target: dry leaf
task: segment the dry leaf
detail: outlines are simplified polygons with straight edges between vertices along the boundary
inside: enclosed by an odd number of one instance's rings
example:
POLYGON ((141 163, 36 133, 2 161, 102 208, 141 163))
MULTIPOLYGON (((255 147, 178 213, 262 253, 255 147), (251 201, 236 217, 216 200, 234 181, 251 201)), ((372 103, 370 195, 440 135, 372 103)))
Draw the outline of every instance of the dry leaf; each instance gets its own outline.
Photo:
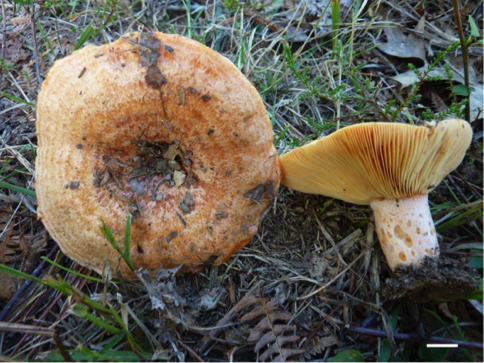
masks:
POLYGON ((14 64, 23 62, 27 60, 30 56, 22 46, 23 44, 22 38, 15 36, 9 36, 7 39, 5 53, 5 58, 8 63, 12 63, 14 64))
POLYGON ((439 303, 439 308, 444 315, 451 319, 452 319, 453 315, 450 313, 449 308, 447 303, 441 303, 440 305, 439 303))
MULTIPOLYGON (((288 29, 288 38, 295 42, 305 42, 311 32, 309 28, 301 27, 299 23, 301 19, 305 22, 312 23, 318 27, 317 33, 326 33, 331 29, 332 21, 331 0, 316 0, 294 1, 288 0, 290 1, 284 1, 283 8, 288 9, 285 13, 287 19, 291 20, 291 25, 288 29)), ((340 0, 340 4, 341 22, 343 22, 345 16, 355 0, 340 0)))
POLYGON ((9 300, 13 297, 17 290, 17 278, 13 275, 1 272, 0 273, 0 302, 5 302, 9 300))
MULTIPOLYGON (((474 90, 471 94, 470 100, 471 106, 471 120, 474 120, 480 114, 480 110, 483 110, 484 85, 478 81, 477 73, 471 65, 469 69, 470 86, 474 88, 474 90)), ((409 71, 390 78, 400 83, 402 89, 410 86, 420 80, 414 71, 409 71)), ((454 57, 449 57, 449 60, 454 67, 453 71, 454 73, 454 86, 456 83, 465 84, 464 74, 464 70, 459 60, 454 57)), ((441 76, 441 80, 448 80, 448 78, 444 67, 438 67, 429 73, 430 78, 431 77, 441 76)), ((427 69, 429 65, 426 65, 418 70, 423 74, 427 69)))
POLYGON ((447 109, 448 108, 444 101, 442 99, 435 91, 431 91, 431 93, 430 95, 432 103, 434 107, 437 112, 441 112, 447 109))
POLYGON ((421 60, 424 65, 427 64, 424 39, 412 33, 407 36, 398 27, 393 27, 389 28, 385 28, 384 31, 387 37, 387 43, 381 43, 378 49, 383 52, 390 55, 402 58, 417 58, 421 60))
POLYGON ((484 315, 483 303, 481 301, 475 300, 468 300, 471 305, 482 315, 484 315))
POLYGON ((271 355, 278 355, 271 359, 271 361, 285 361, 290 357, 304 353, 304 350, 292 348, 293 343, 299 342, 302 337, 294 333, 285 336, 285 332, 295 332, 297 326, 280 323, 286 323, 290 321, 292 317, 290 314, 278 307, 278 301, 268 301, 254 297, 251 299, 251 306, 262 304, 261 306, 255 308, 240 318, 241 323, 249 322, 257 317, 266 315, 253 329, 250 335, 247 339, 248 342, 257 342, 254 348, 254 352, 259 353, 259 361, 267 361, 271 355), (274 323, 279 322, 279 324, 274 323))
POLYGON ((328 267, 328 263, 326 259, 315 254, 312 254, 310 258, 310 268, 309 272, 312 279, 322 280, 328 267))

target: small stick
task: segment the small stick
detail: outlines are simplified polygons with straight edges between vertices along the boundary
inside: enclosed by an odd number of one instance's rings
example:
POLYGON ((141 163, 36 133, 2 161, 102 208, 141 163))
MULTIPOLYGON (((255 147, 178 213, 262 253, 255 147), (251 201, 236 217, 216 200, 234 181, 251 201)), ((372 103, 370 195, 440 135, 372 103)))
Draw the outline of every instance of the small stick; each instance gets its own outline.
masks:
POLYGON ((5 238, 2 246, 0 250, 0 263, 2 263, 4 253, 5 253, 6 248, 9 241, 14 228, 14 224, 9 224, 11 225, 6 228, 9 228, 5 236, 5 238))
MULTIPOLYGON (((17 304, 21 297, 25 297, 25 292, 29 286, 34 283, 30 280, 27 280, 17 292, 14 296, 0 313, 0 321, 4 321, 6 317, 12 308, 17 304)), ((42 260, 42 261, 39 265, 30 276, 39 277, 45 266, 48 262, 46 260, 42 260)), ((50 252, 47 256, 50 260, 57 252, 58 248, 57 244, 50 252)))
POLYGON ((73 362, 72 358, 69 353, 59 336, 56 330, 52 328, 33 326, 23 324, 11 323, 0 322, 0 331, 11 332, 17 332, 27 334, 45 336, 52 338, 56 342, 63 357, 65 362, 73 362))
MULTIPOLYGON (((470 202, 461 189, 455 182, 451 175, 449 174, 447 177, 450 182, 454 188, 455 188, 458 193, 464 200, 468 205, 470 202)), ((478 219, 482 227, 483 223, 483 217, 481 217, 478 219)))
MULTIPOLYGON (((5 59, 6 55, 6 49, 7 45, 6 43, 7 39, 6 28, 7 27, 6 20, 6 14, 4 0, 1 0, 2 13, 3 21, 3 34, 2 53, 2 59, 5 59)), ((2 89, 1 87, 3 75, 3 66, 0 70, 0 90, 2 89)))
POLYGON ((318 289, 311 293, 302 297, 295 299, 298 300, 304 300, 320 292, 325 289, 333 283, 351 268, 361 257, 365 255, 365 253, 373 247, 377 242, 376 241, 363 250, 361 254, 353 260, 350 264, 331 280, 329 282, 322 286, 318 289))
POLYGON ((453 0, 453 7, 456 26, 457 26, 462 50, 462 54, 464 70, 465 80, 465 84, 468 91, 468 101, 466 107, 466 118, 468 122, 471 122, 471 103, 470 105, 471 100, 470 95, 471 91, 470 88, 469 69, 468 58, 467 45, 466 40, 464 36, 460 15, 459 4, 458 0, 453 0))
POLYGON ((282 32, 284 29, 281 25, 268 19, 263 15, 257 13, 253 10, 244 8, 243 12, 245 16, 252 19, 256 22, 270 29, 271 31, 276 32, 282 32))
MULTIPOLYGON (((38 217, 35 215, 28 214, 24 213, 16 213, 17 217, 18 216, 29 218, 36 220, 37 220, 38 217)), ((0 213, 12 213, 12 211, 7 209, 0 208, 0 213)))
POLYGON ((252 296, 252 295, 256 290, 260 284, 260 282, 253 286, 237 304, 231 308, 231 309, 222 319, 217 322, 217 327, 208 336, 209 340, 205 341, 200 350, 203 351, 207 348, 211 341, 211 339, 215 338, 222 332, 223 328, 219 326, 224 326, 228 324, 232 319, 234 315, 237 311, 238 307, 246 301, 248 297, 252 296))
MULTIPOLYGON (((475 185, 471 184, 460 174, 456 171, 453 172, 459 177, 457 179, 462 181, 463 182, 467 185, 467 187, 473 191, 482 199, 483 197, 481 193, 477 190, 475 185)), ((478 188, 482 190, 482 188, 476 187, 478 188)))
POLYGON ((40 74, 40 68, 38 50, 36 35, 35 21, 36 21, 35 17, 34 6, 32 8, 31 24, 32 30, 32 37, 34 49, 34 53, 36 61, 36 74, 39 87, 42 83, 41 77, 40 74))
POLYGON ((187 345, 183 342, 180 335, 178 331, 176 331, 176 332, 178 339, 179 344, 188 351, 193 358, 200 362, 205 362, 200 356, 187 345))
POLYGON ((74 362, 74 361, 63 343, 58 334, 57 331, 55 331, 53 337, 53 339, 57 345, 61 354, 63 357, 65 362, 74 362))
MULTIPOLYGON (((62 294, 58 294, 43 312, 42 314, 34 324, 35 328, 36 327, 43 322, 46 317, 49 313, 52 314, 52 308, 58 304, 61 298, 66 296, 62 294)), ((19 350, 21 350, 23 345, 29 337, 29 333, 26 333, 18 343, 13 352, 11 356, 15 356, 19 350)), ((68 283, 71 285, 78 279, 79 275, 74 275, 68 283)), ((29 354, 29 359, 34 359, 35 355, 35 349, 31 350, 29 354)), ((61 316, 66 312, 69 305, 65 305, 63 312, 61 312, 61 316)), ((79 288, 82 289, 83 282, 81 282, 79 288)), ((87 281, 85 277, 83 281, 87 281)))
MULTIPOLYGON (((449 339, 437 337, 425 337, 418 335, 414 334, 396 333, 397 332, 393 333, 395 340, 411 341, 421 343, 449 344, 457 344, 461 348, 476 350, 483 350, 484 347, 482 343, 471 342, 465 341, 460 341, 449 339)), ((354 327, 350 326, 347 331, 358 334, 386 338, 387 336, 386 332, 379 330, 358 327, 354 327)))

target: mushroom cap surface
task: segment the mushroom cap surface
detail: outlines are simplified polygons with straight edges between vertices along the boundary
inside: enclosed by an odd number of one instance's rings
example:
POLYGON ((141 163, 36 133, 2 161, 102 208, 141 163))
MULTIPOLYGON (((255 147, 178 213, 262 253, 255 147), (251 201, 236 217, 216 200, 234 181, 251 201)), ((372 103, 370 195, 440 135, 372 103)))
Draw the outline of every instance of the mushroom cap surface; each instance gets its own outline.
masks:
POLYGON ((369 205, 373 200, 407 198, 417 195, 426 195, 438 185, 445 176, 460 164, 472 139, 472 131, 468 122, 457 119, 439 122, 436 126, 417 126, 395 123, 383 123, 379 122, 367 123, 346 127, 322 139, 314 141, 297 149, 291 151, 280 158, 283 185, 298 191, 324 195, 361 205, 369 205))
POLYGON ((280 171, 277 153, 273 145, 273 134, 271 124, 257 91, 229 60, 205 46, 181 36, 155 33, 143 41, 137 33, 103 46, 88 46, 55 63, 43 83, 37 106, 38 149, 36 183, 39 217, 65 254, 83 266, 102 272, 106 259, 112 270, 119 268, 126 278, 131 279, 135 276, 100 231, 102 217, 123 247, 127 214, 133 214, 131 230, 131 258, 134 265, 155 273, 162 266, 168 268, 183 265, 181 272, 199 271, 205 263, 220 264, 250 241, 279 187, 280 171))

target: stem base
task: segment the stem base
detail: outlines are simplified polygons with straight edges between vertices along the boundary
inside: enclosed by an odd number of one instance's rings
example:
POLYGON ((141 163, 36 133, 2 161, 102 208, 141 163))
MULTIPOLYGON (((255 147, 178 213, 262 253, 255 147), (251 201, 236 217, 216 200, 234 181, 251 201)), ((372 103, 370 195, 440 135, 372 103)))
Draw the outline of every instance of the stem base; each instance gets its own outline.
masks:
POLYGON ((434 257, 439 255, 439 249, 436 232, 431 215, 428 203, 428 195, 421 195, 416 197, 401 199, 397 199, 375 200, 370 204, 374 212, 376 229, 380 242, 382 248, 391 269, 394 270, 398 266, 414 265, 418 268, 426 256, 434 257))

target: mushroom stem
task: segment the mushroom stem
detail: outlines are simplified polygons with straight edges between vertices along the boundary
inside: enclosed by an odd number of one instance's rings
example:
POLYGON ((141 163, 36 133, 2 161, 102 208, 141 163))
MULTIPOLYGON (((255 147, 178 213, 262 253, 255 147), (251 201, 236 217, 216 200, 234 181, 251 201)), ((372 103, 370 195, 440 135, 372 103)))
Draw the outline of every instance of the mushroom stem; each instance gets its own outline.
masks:
POLYGON ((439 249, 436 232, 431 215, 428 202, 428 195, 421 195, 403 199, 393 199, 375 200, 371 202, 371 206, 374 212, 376 228, 380 243, 389 265, 393 272, 397 266, 402 266, 415 265, 417 268, 422 262, 426 256, 433 257, 439 255, 439 249))

